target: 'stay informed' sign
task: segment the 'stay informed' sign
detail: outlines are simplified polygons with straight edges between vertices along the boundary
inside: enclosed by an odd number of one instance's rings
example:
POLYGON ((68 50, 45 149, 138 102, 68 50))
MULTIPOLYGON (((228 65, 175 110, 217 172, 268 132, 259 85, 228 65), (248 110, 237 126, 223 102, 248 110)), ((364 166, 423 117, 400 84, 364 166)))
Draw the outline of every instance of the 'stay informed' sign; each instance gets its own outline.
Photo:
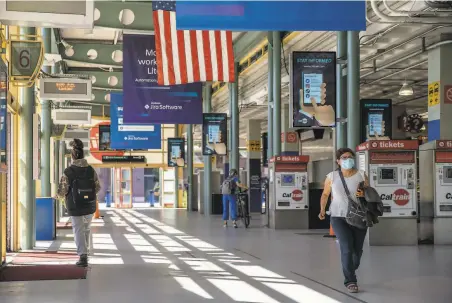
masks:
POLYGON ((124 122, 138 124, 154 123, 165 124, 202 124, 202 84, 198 83, 170 86, 158 86, 157 79, 158 68, 156 59, 155 42, 155 37, 152 35, 124 35, 123 47, 124 57, 123 80, 124 106, 124 122))

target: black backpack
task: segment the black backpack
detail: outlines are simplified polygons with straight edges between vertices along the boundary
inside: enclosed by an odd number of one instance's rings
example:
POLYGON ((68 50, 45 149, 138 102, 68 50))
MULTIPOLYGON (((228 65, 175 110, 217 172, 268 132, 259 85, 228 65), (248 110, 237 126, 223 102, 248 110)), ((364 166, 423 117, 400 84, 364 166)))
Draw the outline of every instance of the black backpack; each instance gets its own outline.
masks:
POLYGON ((78 173, 72 168, 70 168, 73 178, 71 185, 70 183, 72 196, 73 201, 76 206, 83 207, 83 205, 91 204, 96 201, 97 197, 96 192, 96 186, 94 178, 94 170, 91 166, 87 166, 85 170, 84 174, 78 173))

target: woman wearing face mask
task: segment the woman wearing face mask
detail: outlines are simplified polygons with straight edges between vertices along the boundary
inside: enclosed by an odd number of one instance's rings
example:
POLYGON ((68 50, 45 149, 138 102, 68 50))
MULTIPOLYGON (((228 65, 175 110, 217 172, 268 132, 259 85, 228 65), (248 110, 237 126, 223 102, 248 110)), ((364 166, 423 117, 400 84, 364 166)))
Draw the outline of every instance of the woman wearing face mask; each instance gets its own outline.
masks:
POLYGON ((331 224, 340 245, 341 259, 343 274, 345 279, 344 284, 349 292, 354 293, 359 292, 356 273, 355 273, 359 266, 363 250, 363 246, 367 231, 367 229, 360 229, 348 224, 346 218, 349 201, 339 173, 339 169, 343 175, 352 199, 356 199, 362 195, 362 191, 358 191, 359 184, 364 181, 364 185, 368 187, 368 179, 364 172, 360 171, 355 168, 355 154, 350 148, 342 148, 336 151, 336 161, 339 166, 338 170, 332 172, 328 174, 325 181, 324 188, 321 198, 321 210, 319 216, 321 220, 325 219, 326 210, 325 210, 330 194, 332 195, 330 208, 331 224))

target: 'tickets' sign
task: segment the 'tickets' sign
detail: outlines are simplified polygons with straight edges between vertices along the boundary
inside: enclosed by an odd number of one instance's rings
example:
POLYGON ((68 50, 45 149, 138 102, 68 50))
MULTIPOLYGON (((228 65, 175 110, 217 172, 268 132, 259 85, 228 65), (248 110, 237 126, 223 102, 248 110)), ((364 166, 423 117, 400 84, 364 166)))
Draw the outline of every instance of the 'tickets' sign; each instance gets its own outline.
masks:
POLYGON ((410 199, 410 195, 408 191, 404 189, 397 189, 391 194, 382 194, 380 197, 382 201, 394 201, 395 204, 399 206, 404 206, 408 204, 410 199))
POLYGON ((373 140, 375 141, 370 141, 360 144, 356 149, 357 151, 370 150, 415 150, 418 148, 419 144, 417 140, 373 140))

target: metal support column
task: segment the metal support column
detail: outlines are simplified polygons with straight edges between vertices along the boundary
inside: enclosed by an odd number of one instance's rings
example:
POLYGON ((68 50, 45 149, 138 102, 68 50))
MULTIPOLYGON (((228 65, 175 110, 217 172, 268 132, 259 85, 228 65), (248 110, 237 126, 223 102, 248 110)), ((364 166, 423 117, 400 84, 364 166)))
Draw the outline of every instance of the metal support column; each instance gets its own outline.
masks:
MULTIPOLYGON (((50 165, 50 148, 51 126, 51 105, 49 100, 41 100, 41 132, 42 130, 41 139, 41 147, 40 151, 41 163, 41 173, 40 177, 41 187, 41 197, 51 197, 50 165)), ((44 53, 51 53, 51 45, 52 41, 51 36, 51 28, 41 28, 41 33, 44 45, 44 53)), ((43 66, 43 71, 47 73, 51 72, 50 66, 43 66)))
POLYGON ((239 131, 240 133, 239 124, 239 98, 238 77, 239 79, 238 70, 238 62, 235 62, 234 67, 235 81, 232 85, 233 89, 232 91, 231 108, 231 155, 230 170, 231 168, 239 170, 239 131))
POLYGON ((188 125, 187 126, 187 156, 186 154, 187 160, 187 172, 188 176, 187 177, 188 183, 187 204, 187 210, 192 212, 193 208, 193 154, 193 149, 194 145, 193 138, 193 126, 194 125, 190 124, 188 125))
MULTIPOLYGON (((336 117, 340 121, 346 117, 347 117, 346 104, 346 99, 343 97, 345 96, 343 92, 346 87, 344 79, 342 72, 343 64, 347 57, 347 32, 343 31, 337 31, 337 61, 336 74, 337 72, 336 81, 336 96, 337 100, 336 105, 336 117)), ((336 125, 335 133, 336 141, 336 149, 339 148, 347 146, 347 125, 343 122, 338 122, 336 125)))
MULTIPOLYGON (((54 191, 57 191, 59 183, 60 177, 60 140, 55 140, 54 149, 54 179, 52 183, 56 184, 56 190, 54 191)), ((61 217, 60 207, 57 204, 56 211, 56 219, 58 223, 61 217)), ((52 196, 54 196, 53 194, 52 192, 52 196)))
POLYGON ((281 35, 279 31, 274 31, 273 34, 273 106, 273 155, 281 155, 281 35))
MULTIPOLYGON (((204 211, 204 215, 210 216, 211 212, 212 191, 211 188, 212 163, 211 156, 204 156, 204 211)), ((203 110, 204 113, 210 113, 212 109, 211 103, 212 91, 212 86, 210 83, 206 83, 204 87, 204 91, 203 110)))
MULTIPOLYGON (((66 168, 66 156, 65 158, 66 150, 66 142, 61 140, 60 143, 60 149, 59 147, 60 153, 60 159, 61 175, 63 175, 66 168)), ((63 217, 64 214, 63 203, 62 204, 60 200, 59 205, 59 209, 61 217, 63 217)))
MULTIPOLYGON (((177 166, 173 168, 175 172, 175 182, 175 203, 174 208, 178 208, 179 206, 180 201, 179 200, 179 185, 180 187, 179 180, 179 167, 177 166)), ((175 124, 175 137, 178 138, 180 137, 179 128, 179 124, 175 124)), ((167 150, 167 154, 171 152, 167 150)))
MULTIPOLYGON (((35 215, 36 211, 35 202, 35 182, 33 178, 33 116, 35 108, 35 99, 34 84, 33 86, 21 88, 22 92, 21 96, 19 100, 21 108, 21 121, 20 125, 21 139, 21 154, 20 156, 23 167, 21 168, 20 191, 22 193, 21 200, 21 222, 21 249, 26 250, 33 249, 36 241, 36 234, 35 215)), ((24 27, 20 29, 20 35, 36 35, 36 29, 34 28, 24 27)))
MULTIPOLYGON (((229 93, 228 99, 229 97, 228 110, 229 114, 228 115, 228 122, 227 137, 228 135, 227 142, 227 147, 228 153, 227 158, 228 156, 229 169, 232 168, 232 117, 232 109, 234 90, 234 84, 232 83, 228 83, 228 95, 229 93)), ((225 172, 227 176, 227 174, 229 172, 225 172)))
POLYGON ((268 42, 268 82, 267 89, 268 97, 267 95, 268 107, 267 140, 268 152, 267 156, 269 160, 273 155, 273 32, 269 31, 267 36, 268 42))
POLYGON ((359 31, 348 31, 347 34, 347 103, 347 146, 353 150, 360 144, 360 123, 359 106, 360 84, 360 56, 359 35, 359 31))

